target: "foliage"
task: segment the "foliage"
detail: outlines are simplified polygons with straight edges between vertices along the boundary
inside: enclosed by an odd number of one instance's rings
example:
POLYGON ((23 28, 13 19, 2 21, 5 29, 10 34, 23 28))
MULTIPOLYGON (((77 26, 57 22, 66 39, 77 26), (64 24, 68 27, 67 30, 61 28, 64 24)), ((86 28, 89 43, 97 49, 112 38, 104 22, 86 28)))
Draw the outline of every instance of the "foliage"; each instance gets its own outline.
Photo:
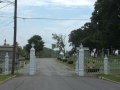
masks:
POLYGON ((44 42, 42 40, 41 36, 37 35, 32 36, 29 40, 28 38, 28 44, 25 44, 27 45, 23 48, 27 51, 30 52, 30 50, 32 46, 31 45, 33 41, 35 45, 35 47, 34 45, 35 51, 36 52, 42 51, 44 46, 44 42))
POLYGON ((17 48, 19 55, 23 56, 24 54, 23 49, 22 48, 18 46, 17 48))
POLYGON ((52 34, 52 39, 56 40, 56 43, 54 44, 52 44, 52 49, 58 48, 59 50, 58 54, 59 53, 63 52, 63 53, 65 57, 65 40, 66 36, 61 34, 57 35, 58 34, 52 34))
POLYGON ((95 1, 94 10, 91 17, 91 22, 86 23, 80 28, 76 30, 71 31, 71 33, 69 35, 69 42, 73 44, 70 45, 74 45, 73 49, 70 51, 74 52, 75 51, 75 47, 77 47, 81 44, 79 43, 83 43, 84 47, 89 47, 91 51, 94 48, 96 48, 96 51, 98 51, 103 48, 106 49, 110 48, 108 49, 110 50, 109 52, 111 55, 111 46, 115 49, 120 49, 120 36, 119 38, 120 30, 120 1, 118 0, 98 0, 96 2, 95 1))

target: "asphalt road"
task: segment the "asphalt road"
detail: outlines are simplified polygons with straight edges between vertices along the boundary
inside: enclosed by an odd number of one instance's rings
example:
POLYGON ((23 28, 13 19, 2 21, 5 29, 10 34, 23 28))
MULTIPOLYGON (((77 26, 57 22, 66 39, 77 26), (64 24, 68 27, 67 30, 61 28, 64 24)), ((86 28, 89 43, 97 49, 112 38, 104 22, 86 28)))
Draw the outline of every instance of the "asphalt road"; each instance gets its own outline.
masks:
POLYGON ((40 58, 42 59, 37 59, 37 71, 36 75, 32 76, 28 76, 28 75, 20 77, 17 77, 10 80, 0 85, 0 90, 120 90, 120 84, 118 84, 111 82, 95 78, 89 77, 80 77, 75 74, 73 69, 70 68, 66 66, 61 64, 62 63, 58 63, 53 59, 44 59, 40 58))

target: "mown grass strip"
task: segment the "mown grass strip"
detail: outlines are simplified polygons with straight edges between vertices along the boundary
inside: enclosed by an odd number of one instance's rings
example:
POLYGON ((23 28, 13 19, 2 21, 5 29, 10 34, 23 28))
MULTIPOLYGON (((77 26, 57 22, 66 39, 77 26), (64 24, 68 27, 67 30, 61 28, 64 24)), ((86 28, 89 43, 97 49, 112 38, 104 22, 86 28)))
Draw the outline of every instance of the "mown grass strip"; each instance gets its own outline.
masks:
POLYGON ((118 82, 120 82, 120 76, 118 75, 111 75, 99 74, 94 75, 98 77, 103 77, 110 80, 118 82))
POLYGON ((0 82, 4 81, 11 77, 16 76, 14 75, 0 75, 0 82))

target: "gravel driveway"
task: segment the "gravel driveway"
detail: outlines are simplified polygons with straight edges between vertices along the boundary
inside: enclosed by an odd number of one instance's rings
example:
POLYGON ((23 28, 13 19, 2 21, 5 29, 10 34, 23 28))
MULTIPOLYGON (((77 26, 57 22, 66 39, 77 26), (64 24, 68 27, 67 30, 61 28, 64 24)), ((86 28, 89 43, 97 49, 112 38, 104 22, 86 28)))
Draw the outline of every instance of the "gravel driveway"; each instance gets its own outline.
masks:
POLYGON ((2 84, 0 84, 0 90, 120 90, 120 84, 118 84, 111 82, 96 78, 88 77, 81 77, 77 76, 74 72, 74 69, 71 69, 71 68, 64 65, 55 61, 55 59, 51 58, 39 58, 41 59, 37 59, 37 72, 34 76, 30 76, 28 75, 29 71, 29 64, 24 67, 24 69, 21 69, 21 72, 25 74, 25 76, 19 77, 14 78, 2 84))

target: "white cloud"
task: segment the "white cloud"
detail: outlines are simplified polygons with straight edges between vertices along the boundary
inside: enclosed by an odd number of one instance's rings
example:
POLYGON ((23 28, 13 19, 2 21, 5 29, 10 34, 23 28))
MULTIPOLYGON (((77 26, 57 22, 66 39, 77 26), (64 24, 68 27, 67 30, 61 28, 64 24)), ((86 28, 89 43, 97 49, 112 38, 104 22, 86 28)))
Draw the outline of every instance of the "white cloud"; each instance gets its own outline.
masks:
POLYGON ((18 3, 18 5, 23 6, 49 6, 47 5, 55 6, 53 5, 58 6, 93 6, 93 4, 94 4, 96 0, 19 0, 18 3))

